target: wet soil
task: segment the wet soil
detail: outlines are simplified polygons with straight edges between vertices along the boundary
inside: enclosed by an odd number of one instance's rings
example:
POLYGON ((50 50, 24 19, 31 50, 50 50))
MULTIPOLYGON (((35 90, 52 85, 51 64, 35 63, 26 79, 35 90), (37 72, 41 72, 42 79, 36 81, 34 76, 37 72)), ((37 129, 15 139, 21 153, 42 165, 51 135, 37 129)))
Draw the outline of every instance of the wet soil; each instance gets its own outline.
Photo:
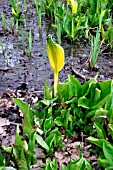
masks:
MULTIPOLYGON (((20 30, 18 36, 13 35, 10 26, 9 21, 12 16, 11 13, 11 7, 8 0, 2 0, 0 3, 0 16, 3 10, 6 20, 6 31, 2 26, 2 22, 0 17, 0 39, 3 45, 3 49, 0 45, 0 145, 6 145, 8 146, 14 143, 16 125, 21 124, 22 116, 19 110, 12 101, 12 97, 18 97, 25 101, 29 103, 32 107, 34 103, 43 98, 44 82, 44 78, 45 76, 50 87, 53 82, 53 74, 50 67, 46 52, 46 40, 49 34, 51 34, 56 42, 56 35, 54 30, 51 25, 52 21, 43 15, 42 27, 43 28, 39 29, 38 24, 37 14, 34 5, 34 1, 29 1, 27 5, 26 20, 26 28, 23 22, 23 28, 25 35, 25 44, 26 52, 28 49, 28 36, 30 28, 32 29, 33 47, 32 51, 32 55, 30 58, 25 52, 22 46, 22 40, 20 30), (7 61, 5 60, 7 56, 7 61), (3 123, 1 126, 1 121, 3 123)), ((113 54, 108 48, 106 51, 106 46, 102 46, 100 54, 98 58, 97 65, 94 70, 89 70, 89 64, 88 60, 90 52, 89 42, 82 37, 75 42, 71 43, 64 36, 62 40, 62 45, 65 51, 65 65, 63 69, 59 75, 59 81, 63 81, 68 78, 68 74, 72 74, 76 76, 80 81, 82 83, 87 80, 99 73, 98 80, 101 81, 107 80, 113 78, 113 54)), ((62 153, 56 153, 57 156, 62 153)), ((72 144, 75 141, 71 141, 72 144)), ((69 140, 67 142, 69 145, 69 140)), ((64 148, 64 152, 66 151, 64 148)))

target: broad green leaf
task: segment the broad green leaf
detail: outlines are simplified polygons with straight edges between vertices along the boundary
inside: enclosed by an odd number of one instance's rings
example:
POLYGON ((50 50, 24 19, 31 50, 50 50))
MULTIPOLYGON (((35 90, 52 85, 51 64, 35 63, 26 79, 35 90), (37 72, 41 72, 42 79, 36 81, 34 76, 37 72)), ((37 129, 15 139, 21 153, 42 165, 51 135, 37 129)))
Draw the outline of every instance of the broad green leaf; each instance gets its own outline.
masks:
POLYGON ((61 166, 61 170, 67 170, 67 169, 66 165, 62 164, 61 166))
POLYGON ((85 82, 82 86, 81 90, 81 94, 82 96, 86 96, 89 92, 90 89, 89 82, 85 82))
POLYGON ((78 96, 77 97, 81 95, 81 92, 80 94, 81 91, 80 92, 81 87, 81 85, 79 81, 73 76, 72 75, 68 75, 68 88, 69 96, 70 98, 74 96, 78 96))
POLYGON ((17 105, 22 112, 24 116, 23 125, 24 135, 27 135, 28 133, 29 137, 32 132, 32 127, 34 124, 34 120, 32 110, 31 110, 29 105, 26 103, 17 98, 13 98, 13 100, 17 105))
POLYGON ((54 170, 52 169, 57 170, 58 170, 58 164, 56 158, 53 158, 53 161, 49 160, 51 159, 49 158, 46 159, 46 164, 44 170, 54 170))
POLYGON ((89 98, 90 100, 89 99, 90 107, 94 106, 94 102, 95 94, 95 90, 97 86, 97 84, 96 83, 92 83, 90 86, 90 90, 88 95, 91 97, 89 98))
POLYGON ((90 108, 93 110, 95 110, 99 108, 102 108, 107 101, 109 97, 110 94, 108 94, 108 95, 95 105, 92 107, 90 108))
POLYGON ((113 146, 107 141, 105 142, 103 142, 103 151, 106 158, 109 162, 112 167, 113 163, 113 146))
POLYGON ((32 152, 34 152, 35 145, 36 135, 36 130, 34 130, 34 131, 30 136, 28 146, 28 150, 32 152))
MULTIPOLYGON (((109 161, 106 159, 104 159, 98 158, 98 162, 102 167, 107 168, 110 166, 109 161)), ((106 168, 105 170, 107 170, 106 168)), ((112 169, 111 168, 111 170, 112 170, 112 169)))
POLYGON ((57 95, 59 100, 61 101, 62 100, 67 101, 69 98, 69 94, 68 87, 67 83, 60 83, 58 84, 57 95))
POLYGON ((100 100, 100 96, 101 98, 100 94, 101 96, 101 89, 100 91, 97 87, 95 90, 94 105, 98 103, 100 100))
POLYGON ((102 148, 103 146, 103 142, 107 141, 104 139, 99 139, 89 136, 91 137, 86 138, 87 140, 96 145, 97 145, 97 146, 102 148))
POLYGON ((71 23, 72 25, 72 17, 68 15, 65 15, 63 19, 63 28, 69 37, 70 37, 72 30, 71 23))
POLYGON ((36 140, 39 145, 43 147, 42 148, 46 149, 47 153, 49 150, 49 148, 47 144, 40 135, 36 134, 36 140))
MULTIPOLYGON (((23 146, 24 148, 24 140, 23 142, 19 134, 20 133, 19 126, 17 124, 16 134, 15 141, 15 145, 19 147, 21 149, 23 146)), ((26 149, 28 149, 27 147, 26 149)))
POLYGON ((104 130, 102 126, 98 123, 95 122, 94 125, 96 128, 97 134, 99 139, 106 139, 106 135, 104 130))
POLYGON ((79 108, 80 106, 84 108, 87 108, 88 110, 89 106, 89 99, 87 99, 84 95, 82 98, 81 96, 78 100, 78 104, 79 108))
POLYGON ((46 132, 52 128, 53 124, 53 118, 51 117, 47 119, 44 121, 44 132, 46 132))
POLYGON ((47 0, 47 1, 49 4, 50 6, 52 4, 54 0, 47 0))
POLYGON ((87 119, 93 117, 95 114, 95 110, 89 112, 85 115, 85 119, 86 117, 87 119))
POLYGON ((16 9, 16 4, 14 0, 10 0, 10 3, 13 8, 16 9))
POLYGON ((63 126, 63 122, 61 117, 57 117, 54 122, 55 124, 59 126, 63 126))
POLYGON ((5 166, 5 160, 2 155, 1 151, 0 153, 0 170, 4 170, 3 169, 5 166))
POLYGON ((12 149, 12 147, 8 147, 3 145, 1 146, 4 151, 10 154, 12 154, 13 147, 12 149))
POLYGON ((113 140, 113 124, 108 124, 109 132, 112 137, 113 140))
POLYGON ((76 107, 75 106, 75 104, 77 100, 76 97, 73 97, 73 98, 65 102, 65 104, 71 104, 72 107, 76 107), (73 105, 74 106, 72 106, 72 105, 73 105))
MULTIPOLYGON (((100 116, 104 116, 104 115, 107 116, 108 115, 108 111, 102 108, 100 108, 94 111, 91 112, 94 112, 94 115, 91 120, 93 120, 98 117, 100 116)), ((107 117, 105 117, 105 118, 106 118, 107 117)))
POLYGON ((109 93, 110 95, 111 90, 111 86, 112 80, 108 80, 103 82, 98 83, 100 87, 102 92, 101 95, 101 99, 105 98, 109 93))
POLYGON ((113 166, 108 166, 110 167, 106 167, 105 170, 113 170, 113 166))
POLYGON ((47 145, 48 143, 49 149, 49 153, 52 153, 53 152, 55 147, 57 146, 58 148, 62 148, 61 147, 65 145, 63 144, 62 143, 62 134, 60 133, 58 128, 55 128, 55 129, 49 132, 47 137, 46 140, 47 145))
POLYGON ((38 107, 42 105, 43 104, 47 106, 48 106, 53 103, 58 99, 56 97, 50 100, 42 100, 38 103, 34 104, 35 107, 38 107))
POLYGON ((46 81, 46 78, 44 78, 44 100, 48 100, 52 99, 50 88, 49 89, 48 85, 46 81))
POLYGON ((65 170, 75 170, 73 169, 80 170, 84 170, 89 169, 87 170, 92 170, 92 168, 90 164, 85 158, 82 157, 77 160, 72 162, 67 165, 67 169, 65 170))
POLYGON ((47 138, 46 139, 46 143, 48 144, 49 148, 49 153, 52 153, 54 150, 53 143, 55 139, 56 135, 53 133, 54 134, 49 134, 47 138))
POLYGON ((25 149, 21 149, 20 157, 17 157, 16 159, 17 165, 19 170, 30 170, 30 165, 28 168, 27 162, 27 158, 26 160, 24 153, 25 155, 24 150, 25 149))

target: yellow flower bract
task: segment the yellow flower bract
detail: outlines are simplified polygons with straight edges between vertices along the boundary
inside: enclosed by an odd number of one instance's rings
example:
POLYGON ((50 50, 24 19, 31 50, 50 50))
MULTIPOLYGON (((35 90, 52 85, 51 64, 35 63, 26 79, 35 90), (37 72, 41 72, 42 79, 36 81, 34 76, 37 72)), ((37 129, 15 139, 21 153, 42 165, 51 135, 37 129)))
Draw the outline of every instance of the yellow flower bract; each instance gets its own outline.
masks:
POLYGON ((67 0, 68 4, 72 7, 72 14, 76 13, 78 8, 78 5, 77 0, 67 0))
POLYGON ((12 15, 16 15, 17 17, 17 15, 13 7, 12 8, 12 15))
POLYGON ((52 70, 54 73, 54 96, 55 96, 57 92, 58 76, 59 71, 61 71, 64 65, 64 57, 65 59, 64 55, 64 51, 62 47, 58 44, 55 43, 52 39, 52 37, 49 37, 47 40, 46 44, 46 48, 49 60, 52 70))
POLYGON ((51 37, 49 37, 47 41, 46 47, 48 56, 49 58, 50 64, 53 71, 53 72, 57 72, 61 71, 64 65, 64 51, 62 47, 58 44, 57 44, 53 41, 51 37))

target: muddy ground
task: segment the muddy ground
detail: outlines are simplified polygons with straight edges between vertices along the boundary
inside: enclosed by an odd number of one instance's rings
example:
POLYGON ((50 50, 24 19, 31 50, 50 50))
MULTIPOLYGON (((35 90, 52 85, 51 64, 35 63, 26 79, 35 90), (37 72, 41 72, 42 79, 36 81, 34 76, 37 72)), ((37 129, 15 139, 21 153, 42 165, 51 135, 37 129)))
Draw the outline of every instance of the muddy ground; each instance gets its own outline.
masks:
MULTIPOLYGON (((25 27, 23 22, 23 27, 25 34, 25 46, 28 50, 28 35, 30 28, 32 29, 33 45, 32 55, 30 58, 24 51, 22 45, 22 41, 20 31, 18 36, 13 35, 9 23, 9 21, 12 16, 11 13, 11 7, 8 0, 2 0, 0 3, 0 17, 3 10, 7 22, 6 27, 6 32, 3 28, 1 18, 0 19, 0 40, 3 45, 3 50, 0 46, 0 145, 6 145, 8 146, 14 143, 16 125, 21 124, 22 118, 18 108, 14 104, 12 101, 12 97, 18 97, 27 102, 33 107, 34 103, 43 98, 44 82, 44 78, 45 76, 50 87, 53 82, 53 74, 50 68, 46 52, 46 39, 50 33, 53 37, 55 41, 57 41, 55 31, 51 26, 51 20, 49 20, 43 15, 42 27, 40 30, 38 27, 38 21, 35 7, 33 1, 29 1, 27 5, 26 19, 26 23, 27 27, 25 27), (6 59, 7 55, 8 57, 7 62, 6 59)), ((98 80, 101 81, 107 80, 113 78, 113 54, 106 46, 102 46, 100 54, 98 58, 97 65, 94 70, 89 70, 88 57, 89 59, 90 49, 89 42, 82 37, 74 43, 70 43, 65 36, 62 41, 62 45, 65 51, 65 65, 63 69, 59 75, 59 81, 63 81, 68 78, 68 74, 72 74, 76 76, 80 81, 82 83, 87 80, 99 73, 99 77, 98 80)), ((67 153, 66 148, 71 147, 67 145, 77 145, 74 140, 68 139, 65 143, 67 144, 64 150, 59 153, 54 153, 54 157, 59 157, 63 160, 68 163, 71 157, 72 156, 66 156, 67 153), (65 159, 68 158, 68 160, 65 159)), ((95 164, 97 157, 91 157, 94 162, 94 167, 100 168, 95 164)), ((86 149, 85 156, 90 157, 88 150, 90 147, 86 149)), ((77 142, 83 142, 82 140, 77 142)), ((37 169, 36 167, 31 169, 37 169)), ((74 156, 76 157, 77 152, 74 156)), ((71 153, 70 149, 68 149, 70 152, 71 153)), ((41 155, 40 159, 41 161, 41 155)), ((61 160, 58 161, 61 162, 61 160)))

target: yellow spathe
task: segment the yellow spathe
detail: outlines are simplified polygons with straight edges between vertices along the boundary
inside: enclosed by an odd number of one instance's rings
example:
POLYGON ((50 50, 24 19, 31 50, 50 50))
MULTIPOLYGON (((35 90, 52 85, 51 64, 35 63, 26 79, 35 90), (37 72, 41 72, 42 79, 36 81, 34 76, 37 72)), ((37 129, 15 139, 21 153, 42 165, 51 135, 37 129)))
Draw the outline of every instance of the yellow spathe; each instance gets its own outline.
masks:
POLYGON ((72 10, 72 14, 76 13, 78 8, 78 5, 77 0, 67 0, 68 4, 71 6, 72 10))
POLYGON ((64 65, 64 57, 65 59, 64 55, 64 51, 62 47, 58 44, 57 44, 53 41, 51 37, 50 36, 47 40, 46 46, 47 52, 49 59, 51 67, 53 71, 53 72, 57 72, 61 71, 64 65))
POLYGON ((49 60, 52 70, 54 73, 54 96, 56 95, 57 91, 58 77, 59 71, 61 71, 64 66, 64 58, 65 60, 64 52, 63 48, 58 44, 55 43, 52 39, 52 37, 48 37, 46 44, 46 48, 49 60))
POLYGON ((12 8, 12 14, 17 16, 17 15, 13 7, 12 8))

